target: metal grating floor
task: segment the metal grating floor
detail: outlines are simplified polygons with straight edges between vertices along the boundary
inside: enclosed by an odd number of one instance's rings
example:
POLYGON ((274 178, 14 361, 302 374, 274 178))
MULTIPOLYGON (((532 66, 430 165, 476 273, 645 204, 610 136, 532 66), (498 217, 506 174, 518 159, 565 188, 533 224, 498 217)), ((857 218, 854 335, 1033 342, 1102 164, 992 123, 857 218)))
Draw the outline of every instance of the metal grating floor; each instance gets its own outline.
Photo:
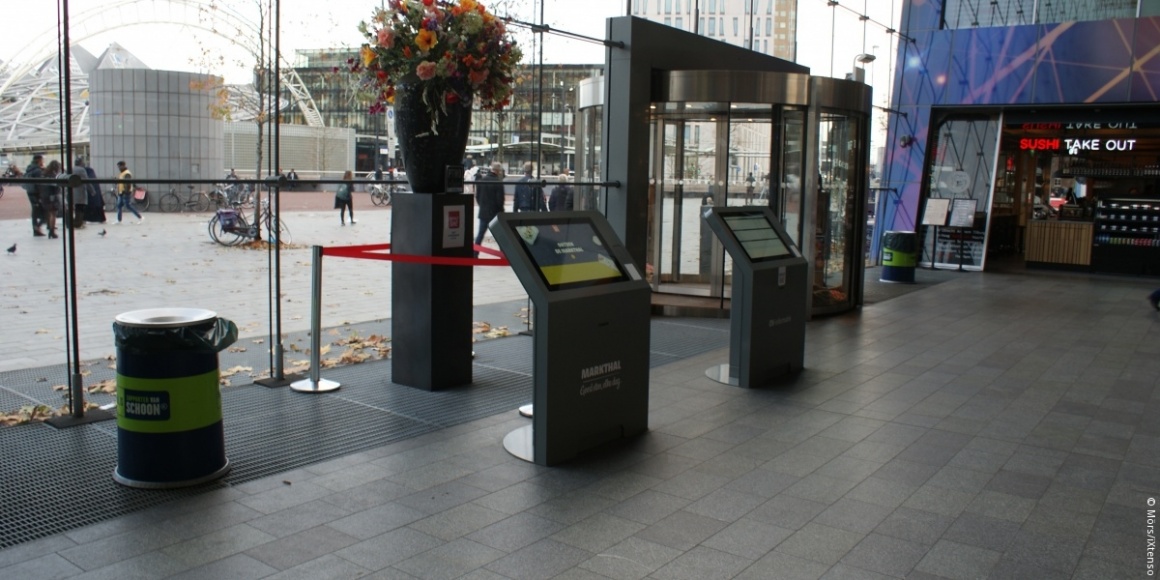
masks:
MULTIPOLYGON (((432 392, 391 384, 389 359, 325 370, 323 377, 342 382, 342 388, 334 393, 311 395, 253 385, 223 388, 226 451, 233 469, 224 479, 197 487, 178 490, 137 490, 116 485, 111 477, 116 461, 116 426, 111 420, 62 430, 39 424, 0 429, 0 541, 0 549, 120 516, 179 498, 227 487, 501 413, 532 400, 532 338, 523 335, 476 342, 472 386, 432 392)), ((728 346, 729 320, 664 318, 652 320, 650 366, 655 367, 728 346)), ((63 366, 0 373, 0 407, 9 409, 37 402, 60 407, 61 393, 51 387, 64 382, 67 369, 63 366)), ((265 369, 267 355, 260 348, 251 353, 222 353, 221 368, 243 364, 265 369)), ((88 364, 90 382, 114 377, 107 360, 88 364)), ((370 330, 354 325, 344 327, 367 334, 390 327, 376 320, 370 330)), ((98 404, 113 400, 113 394, 89 397, 98 404)), ((518 312, 519 303, 505 305, 518 312)), ((291 336, 287 343, 303 339, 291 336)))

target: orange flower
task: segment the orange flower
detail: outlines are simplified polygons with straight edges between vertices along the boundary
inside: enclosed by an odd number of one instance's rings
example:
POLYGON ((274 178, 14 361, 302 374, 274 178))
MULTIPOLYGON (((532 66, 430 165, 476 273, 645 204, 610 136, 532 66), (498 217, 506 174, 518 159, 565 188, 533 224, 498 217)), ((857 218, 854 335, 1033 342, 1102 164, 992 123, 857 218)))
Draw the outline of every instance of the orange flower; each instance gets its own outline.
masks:
POLYGON ((470 83, 474 86, 481 84, 488 78, 489 74, 488 70, 484 69, 480 70, 473 70, 469 73, 469 77, 470 83))
POLYGON ((364 67, 368 67, 374 62, 376 54, 374 50, 368 46, 363 46, 360 52, 361 60, 364 67))
POLYGON ((439 42, 434 32, 423 29, 425 30, 420 30, 416 36, 415 42, 417 47, 424 52, 428 52, 439 42))

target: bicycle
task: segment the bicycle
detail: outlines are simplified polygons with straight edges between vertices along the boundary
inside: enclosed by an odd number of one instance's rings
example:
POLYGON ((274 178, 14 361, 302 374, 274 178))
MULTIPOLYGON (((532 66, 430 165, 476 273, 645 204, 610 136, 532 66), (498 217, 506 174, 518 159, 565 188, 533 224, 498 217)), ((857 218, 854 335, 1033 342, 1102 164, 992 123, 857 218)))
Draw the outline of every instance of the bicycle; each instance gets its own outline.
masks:
MULTIPOLYGON (((111 211, 115 210, 117 198, 118 194, 114 185, 104 192, 103 197, 105 211, 111 211)), ((147 211, 150 206, 151 199, 147 190, 141 189, 143 196, 140 200, 136 196, 136 191, 130 194, 134 196, 132 202, 133 206, 140 211, 147 211)))
MULTIPOLYGON (((208 224, 209 235, 214 242, 226 246, 238 245, 258 238, 258 230, 256 226, 249 223, 244 213, 239 211, 240 205, 235 202, 231 207, 218 209, 208 224)), ((259 219, 264 229, 266 235, 271 242, 289 243, 290 239, 289 229, 283 221, 278 220, 277 234, 272 235, 274 219, 268 200, 263 198, 259 212, 259 219)))
POLYGON ((392 185, 388 187, 385 187, 381 184, 376 183, 369 186, 369 191, 372 203, 376 206, 381 206, 390 205, 392 201, 392 196, 396 188, 392 185))
POLYGON ((182 199, 176 192, 176 188, 173 188, 159 200, 159 207, 164 212, 190 211, 199 212, 204 212, 208 210, 210 206, 211 200, 210 196, 204 191, 200 191, 195 194, 193 185, 186 185, 189 190, 189 195, 186 199, 182 199))
POLYGON ((252 188, 247 185, 242 185, 232 184, 224 187, 223 191, 230 204, 239 206, 246 209, 252 209, 254 206, 254 196, 252 188))

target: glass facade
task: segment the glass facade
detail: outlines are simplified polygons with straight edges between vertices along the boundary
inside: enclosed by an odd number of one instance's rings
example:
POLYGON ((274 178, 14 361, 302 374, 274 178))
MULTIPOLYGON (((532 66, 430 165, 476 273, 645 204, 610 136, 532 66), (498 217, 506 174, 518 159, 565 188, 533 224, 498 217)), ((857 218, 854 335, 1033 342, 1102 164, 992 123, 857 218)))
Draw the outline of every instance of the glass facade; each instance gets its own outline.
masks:
POLYGON ((950 29, 1007 26, 1116 19, 1156 14, 1160 6, 1160 1, 1154 0, 944 0, 942 17, 943 27, 950 29))

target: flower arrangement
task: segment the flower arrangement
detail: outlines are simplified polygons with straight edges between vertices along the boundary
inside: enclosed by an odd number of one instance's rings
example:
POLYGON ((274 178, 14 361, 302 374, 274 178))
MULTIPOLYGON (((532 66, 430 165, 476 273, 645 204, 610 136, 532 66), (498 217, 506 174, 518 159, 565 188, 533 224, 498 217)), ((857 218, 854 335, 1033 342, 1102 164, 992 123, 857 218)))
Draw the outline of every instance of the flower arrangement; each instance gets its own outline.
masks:
POLYGON ((500 110, 510 104, 514 71, 522 56, 520 49, 507 33, 504 23, 475 0, 462 0, 452 3, 435 0, 390 0, 387 8, 377 8, 370 22, 360 22, 359 29, 367 41, 362 46, 357 61, 351 63, 351 70, 358 75, 360 98, 369 103, 371 112, 381 112, 394 102, 398 84, 416 82, 421 86, 422 98, 432 118, 432 131, 440 115, 445 115, 449 106, 471 107, 473 100, 484 110, 500 110))

